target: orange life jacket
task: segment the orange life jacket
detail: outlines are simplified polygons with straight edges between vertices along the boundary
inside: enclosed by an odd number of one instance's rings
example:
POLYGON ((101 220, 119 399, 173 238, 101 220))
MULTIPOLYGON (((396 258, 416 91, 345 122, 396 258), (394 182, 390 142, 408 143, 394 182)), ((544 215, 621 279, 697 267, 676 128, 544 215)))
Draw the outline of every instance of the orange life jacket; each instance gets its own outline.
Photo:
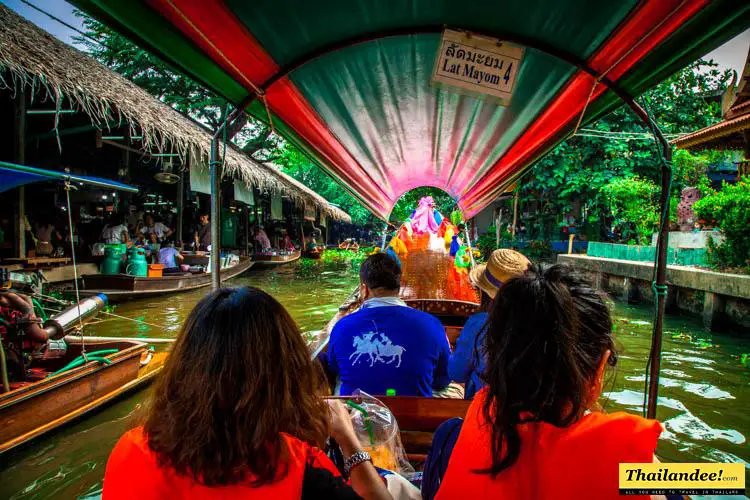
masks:
POLYGON ((659 422, 620 412, 611 414, 591 413, 564 429, 544 422, 523 423, 518 426, 521 442, 520 453, 516 462, 493 478, 487 474, 477 474, 475 470, 488 468, 491 463, 491 434, 482 410, 487 393, 486 388, 478 393, 469 409, 456 444, 452 452, 446 473, 437 495, 438 500, 476 498, 537 499, 570 499, 577 498, 619 499, 618 478, 618 464, 624 462, 637 463, 652 462, 658 438, 663 428, 659 422))
POLYGON ((170 468, 159 466, 155 453, 149 448, 142 426, 129 431, 122 436, 109 457, 106 468, 102 495, 104 500, 134 499, 145 500, 192 498, 213 499, 244 498, 278 500, 289 498, 300 498, 306 461, 310 461, 313 466, 329 470, 336 476, 340 475, 335 466, 323 452, 292 436, 282 434, 288 449, 287 473, 284 477, 270 484, 259 487, 254 487, 246 483, 242 483, 225 486, 206 486, 197 482, 191 477, 180 475, 170 468))

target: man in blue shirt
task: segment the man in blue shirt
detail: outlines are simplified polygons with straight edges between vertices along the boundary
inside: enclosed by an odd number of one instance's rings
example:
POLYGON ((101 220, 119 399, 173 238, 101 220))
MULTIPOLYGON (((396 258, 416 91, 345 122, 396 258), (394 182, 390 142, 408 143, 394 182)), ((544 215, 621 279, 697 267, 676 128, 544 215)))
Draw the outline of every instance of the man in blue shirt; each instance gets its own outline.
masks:
POLYGON ((484 326, 487 320, 489 307, 500 287, 507 281, 524 273, 530 264, 529 260, 517 251, 506 249, 499 249, 492 253, 486 264, 476 266, 470 273, 470 280, 472 284, 480 289, 482 296, 480 311, 470 316, 465 324, 457 341, 455 350, 450 357, 449 366, 449 375, 454 381, 466 384, 464 395, 465 399, 473 399, 474 395, 485 385, 480 376, 485 367, 485 361, 483 353, 483 347, 485 332, 484 326))
POLYGON ((399 298, 401 272, 400 267, 392 257, 384 253, 378 253, 366 258, 360 269, 360 296, 364 302, 359 310, 339 320, 332 331, 328 348, 328 365, 330 372, 338 377, 337 394, 349 394, 358 389, 374 395, 385 395, 390 388, 399 396, 417 396, 432 397, 432 390, 443 390, 450 382, 447 369, 450 349, 444 328, 438 319, 428 314, 409 307, 399 298))

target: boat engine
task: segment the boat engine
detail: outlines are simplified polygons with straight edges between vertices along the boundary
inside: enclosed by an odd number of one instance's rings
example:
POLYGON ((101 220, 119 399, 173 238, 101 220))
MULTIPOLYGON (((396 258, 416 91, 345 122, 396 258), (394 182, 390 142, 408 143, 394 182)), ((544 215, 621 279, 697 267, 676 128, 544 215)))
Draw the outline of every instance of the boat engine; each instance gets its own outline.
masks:
POLYGON ((61 339, 74 327, 79 323, 79 319, 83 321, 95 315, 107 305, 108 301, 107 296, 101 293, 94 296, 83 299, 77 304, 71 306, 46 321, 43 326, 47 332, 50 339, 56 340, 61 339))

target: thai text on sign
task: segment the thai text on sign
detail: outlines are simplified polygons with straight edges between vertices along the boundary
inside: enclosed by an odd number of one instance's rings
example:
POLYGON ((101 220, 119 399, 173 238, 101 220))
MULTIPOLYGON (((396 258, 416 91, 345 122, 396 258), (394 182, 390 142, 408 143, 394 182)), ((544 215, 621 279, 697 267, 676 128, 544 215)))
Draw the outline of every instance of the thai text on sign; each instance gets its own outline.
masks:
POLYGON ((442 37, 432 77, 433 82, 452 86, 468 93, 486 94, 499 98, 501 104, 507 106, 510 102, 517 74, 523 57, 524 49, 508 43, 479 35, 449 30, 445 30, 442 37))

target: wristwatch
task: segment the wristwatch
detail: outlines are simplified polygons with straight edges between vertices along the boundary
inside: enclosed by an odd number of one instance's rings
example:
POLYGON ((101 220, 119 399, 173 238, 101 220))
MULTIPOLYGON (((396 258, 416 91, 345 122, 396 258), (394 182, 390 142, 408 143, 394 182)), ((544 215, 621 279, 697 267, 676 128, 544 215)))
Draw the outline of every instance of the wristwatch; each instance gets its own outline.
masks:
POLYGON ((372 462, 371 456, 368 452, 361 450, 354 452, 349 458, 347 458, 344 463, 344 472, 349 476, 351 469, 362 463, 367 461, 372 462))

